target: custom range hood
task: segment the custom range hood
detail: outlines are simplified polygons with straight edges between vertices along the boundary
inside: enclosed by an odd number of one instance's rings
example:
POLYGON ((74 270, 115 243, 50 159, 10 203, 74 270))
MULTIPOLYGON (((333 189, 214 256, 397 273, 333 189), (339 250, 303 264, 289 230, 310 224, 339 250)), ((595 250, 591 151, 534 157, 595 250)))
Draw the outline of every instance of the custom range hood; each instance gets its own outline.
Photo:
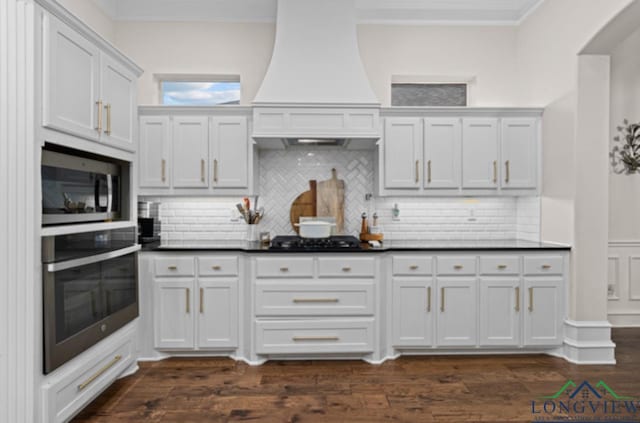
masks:
POLYGON ((372 90, 360 58, 357 40, 355 0, 278 0, 275 45, 270 64, 262 84, 254 100, 253 136, 260 147, 267 148, 282 148, 292 145, 338 145, 350 148, 373 148, 379 136, 379 102, 372 90))

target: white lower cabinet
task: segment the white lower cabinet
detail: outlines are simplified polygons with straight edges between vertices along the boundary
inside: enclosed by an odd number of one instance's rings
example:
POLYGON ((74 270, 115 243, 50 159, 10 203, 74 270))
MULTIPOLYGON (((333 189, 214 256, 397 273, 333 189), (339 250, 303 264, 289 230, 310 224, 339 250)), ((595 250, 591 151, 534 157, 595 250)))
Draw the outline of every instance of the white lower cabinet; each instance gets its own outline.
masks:
POLYGON ((480 283, 480 346, 516 346, 520 345, 522 303, 521 284, 519 278, 481 278, 480 283))
POLYGON ((154 347, 158 349, 171 350, 215 349, 232 349, 238 346, 239 317, 238 313, 239 305, 237 256, 205 256, 196 258, 198 263, 194 267, 194 257, 186 255, 174 256, 161 256, 154 259, 153 301, 154 319, 154 347), (216 271, 226 275, 232 274, 233 277, 217 277, 208 275, 216 271), (195 277, 184 277, 184 275, 194 275, 194 269, 199 269, 195 277))
POLYGON ((563 309, 563 279, 559 277, 543 277, 533 278, 526 278, 524 282, 525 291, 524 332, 524 343, 527 345, 556 345, 561 344, 563 340, 562 331, 563 315, 561 314, 563 309))
POLYGON ((434 295, 433 282, 431 277, 411 279, 393 278, 392 323, 393 345, 399 347, 430 347, 433 343, 433 326, 435 309, 433 307, 434 295))
POLYGON ((438 278, 436 283, 438 304, 437 319, 437 337, 439 346, 475 346, 477 342, 477 279, 462 277, 438 278))

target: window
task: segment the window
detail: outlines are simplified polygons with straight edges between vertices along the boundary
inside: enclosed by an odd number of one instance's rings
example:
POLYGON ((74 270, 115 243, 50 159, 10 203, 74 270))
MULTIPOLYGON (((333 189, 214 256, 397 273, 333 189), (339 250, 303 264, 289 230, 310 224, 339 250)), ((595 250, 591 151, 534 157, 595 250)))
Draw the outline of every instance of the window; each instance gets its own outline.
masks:
POLYGON ((203 106, 226 105, 237 105, 240 101, 240 90, 241 88, 239 76, 209 77, 204 76, 192 77, 165 76, 157 78, 160 80, 160 96, 161 104, 165 105, 180 106, 203 106))
POLYGON ((391 90, 392 97, 391 102, 392 106, 425 106, 430 107, 467 106, 468 100, 467 83, 392 83, 391 90))

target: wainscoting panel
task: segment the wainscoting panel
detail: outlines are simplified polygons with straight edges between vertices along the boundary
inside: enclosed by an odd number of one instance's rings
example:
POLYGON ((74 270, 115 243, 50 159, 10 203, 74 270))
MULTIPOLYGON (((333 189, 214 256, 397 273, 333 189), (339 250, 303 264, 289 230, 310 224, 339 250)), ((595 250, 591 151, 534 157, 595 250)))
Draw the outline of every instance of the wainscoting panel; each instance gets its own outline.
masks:
POLYGON ((615 327, 640 327, 640 240, 609 241, 608 266, 608 312, 609 322, 615 327))

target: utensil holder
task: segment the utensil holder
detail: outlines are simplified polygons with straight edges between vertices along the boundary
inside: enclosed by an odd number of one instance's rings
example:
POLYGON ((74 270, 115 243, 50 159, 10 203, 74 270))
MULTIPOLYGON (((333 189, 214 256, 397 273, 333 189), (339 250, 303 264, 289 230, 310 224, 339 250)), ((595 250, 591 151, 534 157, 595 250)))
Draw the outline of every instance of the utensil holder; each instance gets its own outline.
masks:
POLYGON ((246 238, 246 241, 251 241, 251 242, 255 241, 259 241, 259 228, 257 224, 247 224, 246 238))

